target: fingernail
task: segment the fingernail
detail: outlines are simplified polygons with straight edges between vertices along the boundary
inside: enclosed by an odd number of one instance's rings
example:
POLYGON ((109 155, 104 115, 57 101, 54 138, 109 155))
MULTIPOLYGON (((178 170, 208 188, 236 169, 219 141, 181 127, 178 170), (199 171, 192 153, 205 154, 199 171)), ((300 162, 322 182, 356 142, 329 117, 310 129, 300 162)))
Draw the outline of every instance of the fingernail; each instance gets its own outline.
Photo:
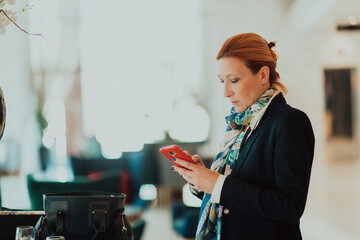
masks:
POLYGON ((171 167, 171 170, 174 170, 174 167, 171 167))
POLYGON ((172 158, 173 161, 176 161, 176 158, 172 158))

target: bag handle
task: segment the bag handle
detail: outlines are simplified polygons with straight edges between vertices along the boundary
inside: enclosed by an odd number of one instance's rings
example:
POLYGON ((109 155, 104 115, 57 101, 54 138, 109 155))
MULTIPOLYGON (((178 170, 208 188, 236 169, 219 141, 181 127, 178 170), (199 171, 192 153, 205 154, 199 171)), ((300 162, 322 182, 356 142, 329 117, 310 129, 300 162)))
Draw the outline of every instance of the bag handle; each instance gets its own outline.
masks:
MULTIPOLYGON (((115 225, 118 235, 118 239, 125 240, 129 240, 128 237, 128 230, 126 226, 125 214, 121 213, 123 214, 118 214, 118 215, 114 220, 115 225), (119 219, 120 217, 120 221, 119 219)), ((97 219, 95 218, 102 218, 101 215, 104 215, 101 213, 97 213, 94 211, 95 212, 93 216, 93 225, 95 230, 95 234, 93 236, 91 240, 95 240, 100 232, 100 230, 99 226, 96 226, 97 219)), ((102 223, 102 227, 105 223, 105 218, 104 217, 102 223)))
POLYGON ((48 225, 52 231, 53 232, 57 234, 60 234, 64 232, 68 227, 68 202, 66 201, 55 201, 50 203, 50 212, 49 210, 46 214, 48 225))
POLYGON ((94 209, 92 213, 92 225, 95 231, 98 232, 105 232, 107 228, 106 223, 107 212, 108 213, 105 209, 94 209))
POLYGON ((64 230, 64 215, 61 211, 57 210, 59 211, 53 211, 49 212, 47 218, 48 218, 48 222, 49 226, 55 234, 59 234, 63 232, 64 230))

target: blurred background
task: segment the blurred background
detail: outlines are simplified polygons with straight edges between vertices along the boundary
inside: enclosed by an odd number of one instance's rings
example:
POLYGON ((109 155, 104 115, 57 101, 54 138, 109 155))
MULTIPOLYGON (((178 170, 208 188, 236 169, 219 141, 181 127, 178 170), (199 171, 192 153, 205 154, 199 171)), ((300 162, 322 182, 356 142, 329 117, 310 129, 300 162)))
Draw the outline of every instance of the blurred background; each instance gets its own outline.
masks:
POLYGON ((142 219, 139 239, 173 239, 190 238, 194 217, 190 210, 197 210, 198 203, 188 195, 184 180, 170 171, 171 164, 157 150, 164 145, 176 144, 202 156, 208 165, 216 153, 225 128, 224 117, 229 114, 230 104, 222 95, 222 87, 218 81, 216 55, 222 43, 230 36, 244 32, 256 32, 269 41, 277 41, 278 71, 289 92, 286 97, 289 104, 307 113, 313 125, 316 141, 315 155, 307 205, 301 223, 303 238, 309 240, 335 239, 351 240, 360 238, 360 181, 359 144, 360 137, 359 118, 360 16, 360 1, 356 0, 172 0, 104 0, 100 1, 88 0, 0 0, 0 6, 23 30, 44 36, 27 35, 0 12, 0 85, 4 92, 7 108, 7 122, 3 138, 0 143, 1 200, 3 207, 18 209, 42 209, 41 194, 54 190, 94 189, 125 192, 128 196, 129 209, 134 209, 134 227, 142 219), (180 216, 178 208, 188 209, 188 216, 180 216))

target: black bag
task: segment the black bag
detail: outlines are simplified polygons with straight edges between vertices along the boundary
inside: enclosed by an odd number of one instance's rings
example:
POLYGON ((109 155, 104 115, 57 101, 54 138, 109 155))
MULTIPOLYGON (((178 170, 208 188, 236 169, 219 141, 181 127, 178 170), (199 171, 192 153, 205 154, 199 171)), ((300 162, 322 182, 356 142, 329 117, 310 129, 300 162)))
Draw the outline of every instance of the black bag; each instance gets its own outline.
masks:
POLYGON ((64 236, 66 240, 98 240, 102 239, 117 240, 133 240, 133 232, 124 212, 124 204, 126 195, 113 193, 101 192, 69 192, 65 193, 61 193, 43 194, 44 207, 46 216, 39 219, 35 227, 36 235, 36 240, 45 240, 47 236, 59 235, 64 236))

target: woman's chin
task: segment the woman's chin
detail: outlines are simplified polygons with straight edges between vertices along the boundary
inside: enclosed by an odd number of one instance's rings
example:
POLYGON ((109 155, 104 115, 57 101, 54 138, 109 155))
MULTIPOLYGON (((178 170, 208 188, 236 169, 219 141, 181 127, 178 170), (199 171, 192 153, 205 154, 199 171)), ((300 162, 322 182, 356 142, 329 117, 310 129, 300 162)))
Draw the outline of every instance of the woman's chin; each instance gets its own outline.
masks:
POLYGON ((245 111, 247 108, 243 106, 234 106, 236 111, 240 113, 245 111))

